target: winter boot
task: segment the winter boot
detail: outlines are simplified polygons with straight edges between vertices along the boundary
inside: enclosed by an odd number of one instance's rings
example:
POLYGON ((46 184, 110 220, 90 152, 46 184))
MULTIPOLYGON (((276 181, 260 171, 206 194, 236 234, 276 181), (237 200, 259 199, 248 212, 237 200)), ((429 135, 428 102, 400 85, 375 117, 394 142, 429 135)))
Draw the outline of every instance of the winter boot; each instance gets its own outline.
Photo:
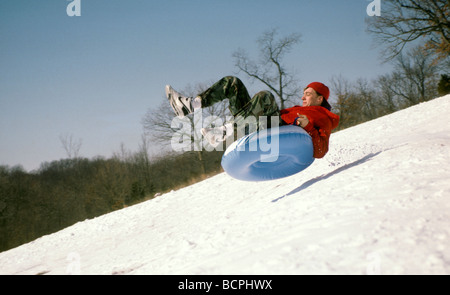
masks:
POLYGON ((182 118, 187 115, 194 112, 195 109, 201 108, 201 101, 200 96, 194 99, 191 97, 186 97, 182 95, 176 91, 169 85, 165 87, 167 99, 168 97, 169 102, 175 113, 178 117, 182 118))

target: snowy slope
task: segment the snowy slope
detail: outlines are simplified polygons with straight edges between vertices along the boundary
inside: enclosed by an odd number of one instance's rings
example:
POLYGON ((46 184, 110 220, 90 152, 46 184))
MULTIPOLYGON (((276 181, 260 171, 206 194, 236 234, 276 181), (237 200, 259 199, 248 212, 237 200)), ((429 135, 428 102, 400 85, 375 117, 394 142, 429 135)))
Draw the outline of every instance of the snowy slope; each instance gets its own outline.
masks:
POLYGON ((222 174, 186 188, 166 194, 153 200, 74 225, 61 231, 0 254, 0 274, 61 274, 70 273, 93 274, 450 274, 450 95, 332 134, 330 150, 324 159, 318 160, 306 170, 289 178, 262 183, 241 182, 222 174))

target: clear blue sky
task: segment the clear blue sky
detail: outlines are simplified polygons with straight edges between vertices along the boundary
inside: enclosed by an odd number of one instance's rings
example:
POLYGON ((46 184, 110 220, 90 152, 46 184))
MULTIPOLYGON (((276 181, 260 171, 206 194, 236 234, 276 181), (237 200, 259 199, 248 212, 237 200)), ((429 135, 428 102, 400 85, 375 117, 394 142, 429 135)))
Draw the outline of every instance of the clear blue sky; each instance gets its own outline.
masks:
MULTIPOLYGON (((364 0, 279 0, 275 1, 261 0, 163 0, 158 1, 136 0, 81 0, 81 16, 70 17, 65 13, 69 0, 1 0, 0 8, 0 165, 21 165, 28 170, 37 169, 42 162, 56 160, 67 157, 60 142, 59 135, 72 134, 74 138, 83 140, 79 155, 90 158, 96 156, 110 157, 123 144, 134 152, 141 140, 142 129, 141 120, 147 110, 160 104, 164 94, 164 86, 169 83, 177 89, 203 82, 216 80, 226 75, 237 74, 231 54, 238 48, 244 48, 253 56, 257 55, 256 40, 263 32, 276 27, 282 35, 301 33, 302 41, 284 61, 295 71, 303 84, 313 81, 329 82, 333 76, 341 75, 351 81, 360 77, 370 79, 390 71, 390 66, 380 64, 378 49, 374 49, 372 36, 366 34, 366 7, 372 1, 364 0)), ((261 84, 248 84, 251 93, 261 90, 261 84)), ((240 73, 239 77, 247 84, 248 79, 240 73)))

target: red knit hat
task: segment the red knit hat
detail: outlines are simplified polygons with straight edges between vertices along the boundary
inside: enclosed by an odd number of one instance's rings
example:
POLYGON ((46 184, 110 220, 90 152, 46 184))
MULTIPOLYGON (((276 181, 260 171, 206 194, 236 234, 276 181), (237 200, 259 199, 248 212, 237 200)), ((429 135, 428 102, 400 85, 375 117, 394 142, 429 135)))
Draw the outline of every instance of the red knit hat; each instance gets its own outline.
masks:
POLYGON ((320 95, 324 97, 324 99, 321 106, 326 108, 329 110, 331 110, 331 106, 328 102, 327 100, 328 100, 330 93, 330 91, 328 87, 322 83, 318 82, 312 82, 306 87, 308 88, 312 88, 320 95))

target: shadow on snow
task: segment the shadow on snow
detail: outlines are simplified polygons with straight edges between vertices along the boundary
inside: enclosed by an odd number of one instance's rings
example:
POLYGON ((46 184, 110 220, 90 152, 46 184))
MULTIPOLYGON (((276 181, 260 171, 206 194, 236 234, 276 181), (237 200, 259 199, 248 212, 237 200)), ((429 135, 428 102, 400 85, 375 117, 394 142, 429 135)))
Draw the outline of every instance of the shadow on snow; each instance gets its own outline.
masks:
POLYGON ((352 168, 356 166, 364 163, 370 160, 376 156, 381 153, 381 151, 376 153, 372 153, 358 160, 351 163, 345 165, 325 175, 320 176, 307 181, 297 188, 295 189, 283 196, 272 200, 273 203, 278 201, 286 197, 297 193, 305 189, 318 182, 329 178, 348 169, 352 168))

